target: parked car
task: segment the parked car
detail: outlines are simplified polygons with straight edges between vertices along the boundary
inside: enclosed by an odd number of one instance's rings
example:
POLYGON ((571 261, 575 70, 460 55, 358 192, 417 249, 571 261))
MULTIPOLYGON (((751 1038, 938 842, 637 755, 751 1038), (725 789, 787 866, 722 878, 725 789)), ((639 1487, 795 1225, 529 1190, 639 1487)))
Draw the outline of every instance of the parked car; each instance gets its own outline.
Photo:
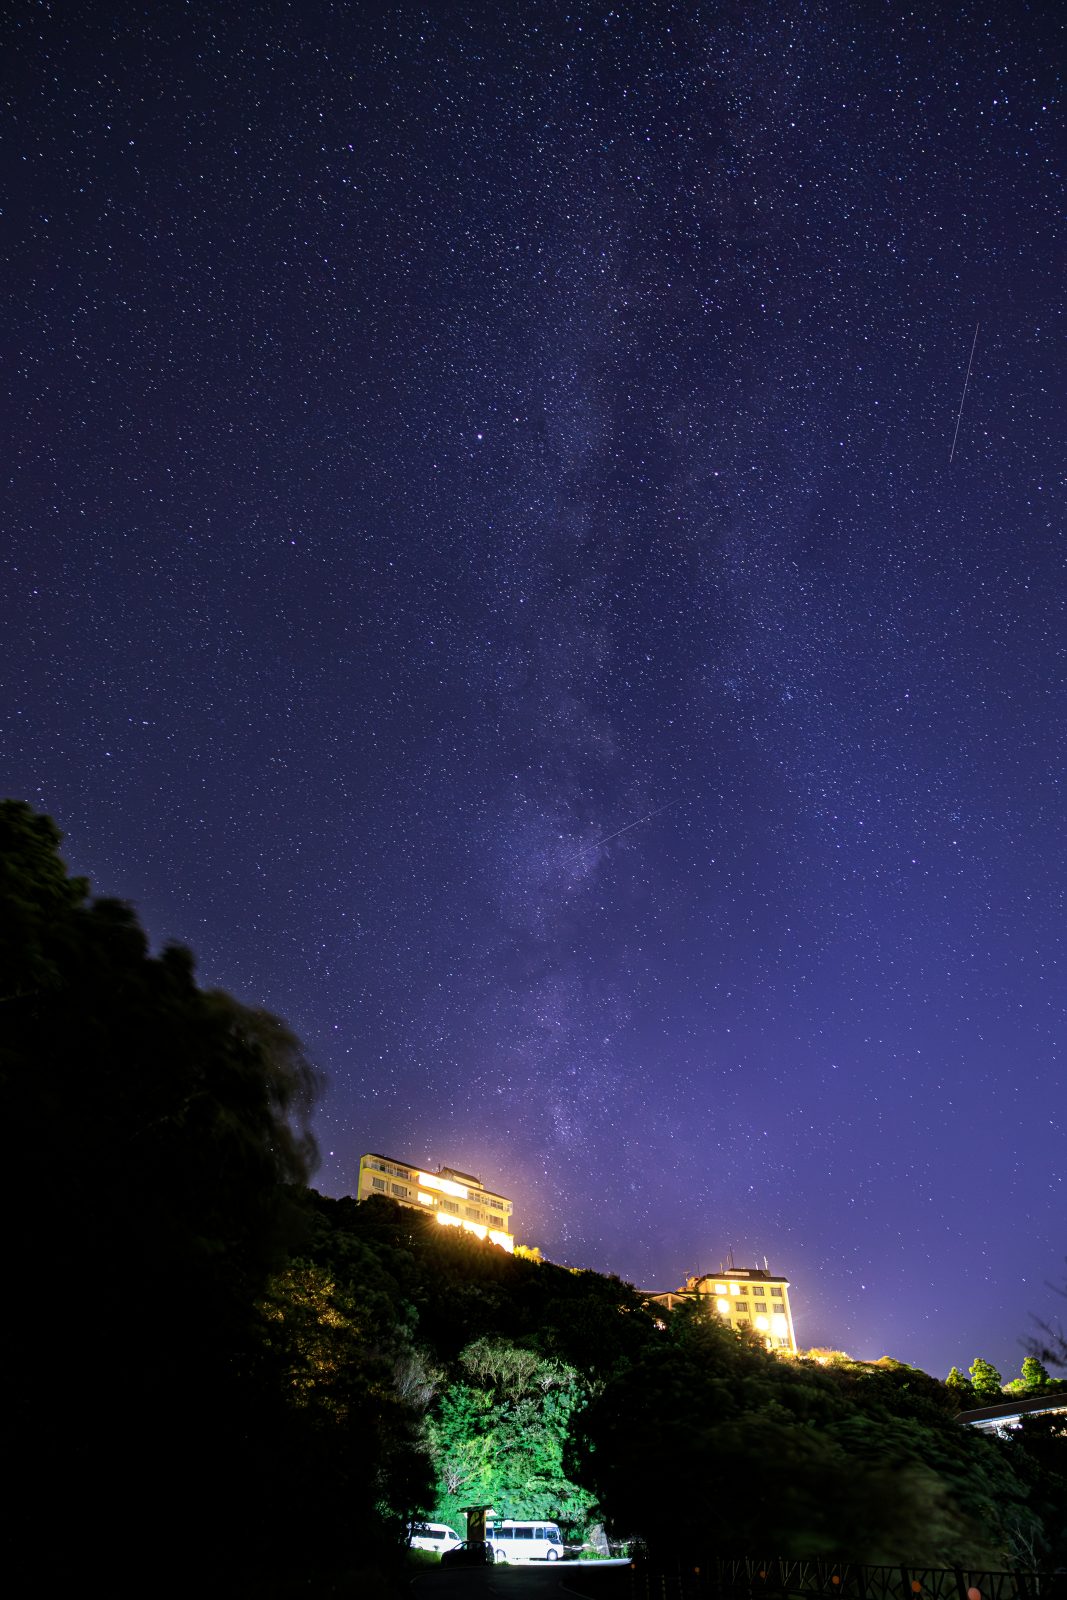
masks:
POLYGON ((422 1523, 410 1523, 408 1527, 408 1543, 411 1548, 434 1552, 442 1555, 447 1551, 456 1548, 461 1542, 456 1532, 449 1526, 440 1524, 422 1523))
POLYGON ((441 1557, 441 1565, 485 1565, 494 1563, 494 1554, 491 1546, 486 1541, 464 1541, 444 1552, 441 1557))

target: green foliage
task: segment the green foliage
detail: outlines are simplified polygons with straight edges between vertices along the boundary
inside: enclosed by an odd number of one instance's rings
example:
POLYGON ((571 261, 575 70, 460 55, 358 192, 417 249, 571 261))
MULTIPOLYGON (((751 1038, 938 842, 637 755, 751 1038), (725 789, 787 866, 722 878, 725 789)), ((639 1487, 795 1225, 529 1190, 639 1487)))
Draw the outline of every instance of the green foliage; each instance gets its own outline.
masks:
POLYGON ((1002 1398, 1002 1378, 997 1369, 990 1363, 978 1356, 969 1368, 974 1394, 978 1405, 991 1403, 1002 1398))
POLYGON ((439 1484, 434 1518, 453 1524, 463 1505, 488 1502, 499 1517, 557 1520, 569 1530, 583 1529, 593 1509, 593 1499, 568 1478, 562 1460, 572 1416, 583 1397, 583 1386, 576 1370, 507 1340, 482 1338, 473 1342, 458 1358, 459 1377, 443 1391, 428 1424, 428 1437, 439 1484))
MULTIPOLYGON (((545 1263, 534 1250, 512 1256, 385 1200, 329 1200, 304 1189, 314 1151, 306 1127, 316 1081, 296 1039, 279 1020, 198 987, 190 954, 173 946, 154 957, 133 913, 66 874, 51 821, 12 801, 0 804, 0 1077, 15 1135, 6 1164, 9 1263, 24 1312, 8 1318, 14 1386, 5 1422, 21 1475, 7 1509, 34 1561, 34 1584, 60 1588, 99 1566, 120 1591, 165 1557, 170 1580, 184 1591, 207 1568, 232 1593, 253 1577, 264 1596, 321 1572, 339 1573, 357 1547, 367 1568, 384 1574, 401 1558, 404 1522, 430 1512, 456 1522, 460 1505, 487 1500, 501 1516, 558 1519, 572 1536, 600 1518, 665 1550, 831 1554, 887 1562, 995 1564, 1042 1551, 1064 1560, 1067 1438, 1055 1418, 1030 1418, 1010 1441, 991 1440, 954 1420, 960 1406, 1001 1395, 999 1374, 983 1360, 942 1384, 904 1363, 857 1363, 840 1353, 779 1360, 692 1304, 661 1322, 620 1279, 545 1263), (119 1546, 131 1577, 113 1568, 119 1546)), ((1048 1371, 1031 1356, 1017 1382, 1030 1394, 1049 1389, 1048 1371)))
POLYGON ((283 1457, 291 1470, 286 1515, 328 1539, 328 1530, 358 1531, 361 1540, 384 1551, 402 1544, 406 1522, 431 1493, 430 1465, 422 1441, 422 1415, 436 1379, 412 1350, 405 1355, 379 1346, 375 1327, 361 1301, 313 1263, 296 1260, 273 1279, 260 1307, 262 1352, 272 1391, 281 1397, 281 1406, 271 1408, 272 1439, 264 1441, 269 1462, 283 1457))
POLYGON ((996 1565, 1010 1541, 1010 1516, 1032 1526, 1021 1484, 986 1438, 955 1423, 951 1398, 937 1381, 903 1364, 783 1360, 767 1354, 694 1308, 671 1319, 664 1339, 605 1385, 578 1420, 571 1469, 596 1492, 616 1534, 642 1532, 654 1548, 676 1551, 683 1537, 693 1553, 768 1550, 797 1557, 826 1554, 879 1563, 907 1561, 949 1564, 959 1558, 996 1565))
POLYGON ((592 1385, 658 1335, 655 1321, 634 1291, 619 1280, 590 1272, 574 1272, 525 1256, 509 1256, 493 1246, 435 1226, 432 1220, 383 1198, 356 1204, 309 1196, 312 1255, 372 1309, 379 1344, 395 1350, 416 1344, 442 1376, 424 1430, 438 1480, 435 1494, 419 1510, 462 1527, 462 1505, 490 1502, 501 1516, 549 1517, 578 1534, 592 1515, 593 1499, 566 1471, 563 1460, 573 1417, 592 1385))
POLYGON ((1023 1362, 1020 1376, 1004 1386, 1005 1393, 1022 1399, 1067 1392, 1067 1378, 1056 1378, 1051 1376, 1042 1362, 1036 1356, 1028 1356, 1023 1362))
POLYGON ((592 1378, 604 1375, 656 1336, 656 1322, 636 1291, 620 1279, 511 1255, 458 1230, 438 1228, 430 1218, 381 1196, 362 1202, 310 1196, 311 1255, 343 1278, 354 1272, 363 1273, 389 1321, 398 1319, 414 1329, 437 1363, 453 1363, 476 1338, 493 1335, 532 1347, 545 1356, 554 1356, 592 1378))
POLYGON ((1049 1386, 1052 1382, 1049 1373, 1041 1361, 1035 1355, 1028 1355, 1022 1363, 1021 1374, 1022 1381, 1028 1390, 1037 1391, 1049 1386))
POLYGON ((953 1365, 945 1381, 947 1388, 960 1411, 975 1407, 976 1403, 974 1386, 970 1378, 964 1375, 957 1367, 953 1365))

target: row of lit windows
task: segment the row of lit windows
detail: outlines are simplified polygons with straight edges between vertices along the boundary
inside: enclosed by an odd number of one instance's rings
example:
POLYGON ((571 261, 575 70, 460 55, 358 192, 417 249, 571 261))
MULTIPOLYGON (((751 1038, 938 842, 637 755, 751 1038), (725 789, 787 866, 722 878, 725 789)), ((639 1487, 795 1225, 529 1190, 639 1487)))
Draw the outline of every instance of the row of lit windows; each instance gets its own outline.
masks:
MULTIPOLYGON (((443 1200, 437 1202, 440 1209, 453 1215, 459 1215, 459 1204, 453 1201, 443 1200)), ((479 1207, 467 1205, 464 1209, 464 1215, 469 1219, 480 1220, 484 1213, 479 1207)))
MULTIPOLYGON (((453 1193, 462 1198, 468 1198, 468 1188, 445 1179, 435 1178, 430 1175, 417 1173, 411 1169, 373 1158, 364 1162, 366 1168, 382 1172, 391 1177, 405 1179, 412 1184, 417 1178, 428 1188, 453 1193)), ((510 1204, 504 1200, 484 1194, 484 1203, 493 1210, 503 1212, 510 1210, 510 1204)), ((393 1194, 402 1198, 411 1196, 409 1189, 394 1183, 390 1186, 393 1194)), ((378 1179, 372 1179, 372 1187, 385 1192, 386 1185, 378 1179)), ((483 1198, 480 1191, 478 1198, 483 1198)))
MULTIPOLYGON (((460 1212, 459 1204, 455 1201, 444 1199, 439 1199, 431 1195, 420 1192, 418 1198, 421 1204, 428 1207, 432 1207, 454 1216, 458 1216, 460 1212)), ((467 1205, 463 1208, 465 1217, 470 1220, 481 1221, 486 1215, 484 1208, 474 1205, 467 1205)), ((380 1180, 372 1180, 376 1185, 380 1180)))
MULTIPOLYGON (((373 1177, 371 1181, 373 1189, 383 1193, 390 1187, 394 1195, 402 1199, 410 1196, 411 1190, 395 1182, 388 1186, 383 1178, 373 1177)), ((458 1216, 460 1208, 457 1202, 443 1199, 438 1200, 428 1195, 419 1195, 423 1204, 431 1206, 437 1205, 440 1209, 450 1214, 458 1216)), ((468 1204, 463 1210, 467 1219, 480 1220, 484 1214, 482 1208, 468 1204)))
POLYGON ((390 1176, 409 1179, 413 1176, 409 1169, 385 1162, 376 1158, 372 1158, 363 1162, 367 1168, 382 1172, 390 1176))
MULTIPOLYGON (((714 1283, 714 1292, 718 1295, 742 1296, 748 1293, 749 1282, 732 1281, 728 1284, 718 1282, 714 1283)), ((766 1291, 759 1283, 751 1285, 754 1297, 762 1297, 766 1291)), ((783 1288, 772 1285, 769 1292, 776 1298, 782 1298, 783 1288)))
MULTIPOLYGON (((731 1284, 730 1292, 737 1302, 735 1309, 743 1310, 748 1306, 747 1291, 746 1287, 739 1289, 731 1284)), ((753 1303, 765 1307, 766 1299, 766 1291, 761 1288, 753 1289, 753 1303)), ((773 1288, 770 1292, 772 1303, 779 1309, 784 1303, 783 1291, 773 1288)), ((718 1296, 725 1298, 727 1292, 725 1286, 716 1285, 715 1290, 718 1296)))

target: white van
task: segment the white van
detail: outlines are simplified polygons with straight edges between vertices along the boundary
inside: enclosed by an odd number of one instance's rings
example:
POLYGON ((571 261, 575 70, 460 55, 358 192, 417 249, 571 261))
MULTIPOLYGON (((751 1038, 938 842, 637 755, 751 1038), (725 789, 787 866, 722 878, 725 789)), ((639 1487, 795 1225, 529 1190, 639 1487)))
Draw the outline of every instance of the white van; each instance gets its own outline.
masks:
POLYGON ((456 1532, 447 1525, 424 1523, 410 1523, 408 1527, 408 1543, 411 1548, 425 1550, 440 1554, 455 1547, 461 1542, 456 1532))
POLYGON ((564 1556, 562 1536, 558 1524, 542 1521, 518 1521, 509 1519, 498 1521, 494 1519, 487 1523, 486 1540, 492 1547, 495 1561, 499 1563, 514 1563, 538 1561, 556 1561, 564 1556))

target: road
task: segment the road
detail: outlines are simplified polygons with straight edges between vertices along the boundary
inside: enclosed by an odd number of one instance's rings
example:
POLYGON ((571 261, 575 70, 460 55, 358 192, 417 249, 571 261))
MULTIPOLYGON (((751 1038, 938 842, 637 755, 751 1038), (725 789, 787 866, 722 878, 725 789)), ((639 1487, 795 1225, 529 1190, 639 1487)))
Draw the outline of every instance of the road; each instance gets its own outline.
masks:
POLYGON ((420 1573, 411 1586, 415 1600, 569 1600, 569 1596, 580 1596, 587 1600, 629 1600, 631 1584, 628 1561, 619 1560, 607 1562, 565 1561, 524 1565, 511 1564, 482 1567, 453 1567, 433 1568, 420 1573))

